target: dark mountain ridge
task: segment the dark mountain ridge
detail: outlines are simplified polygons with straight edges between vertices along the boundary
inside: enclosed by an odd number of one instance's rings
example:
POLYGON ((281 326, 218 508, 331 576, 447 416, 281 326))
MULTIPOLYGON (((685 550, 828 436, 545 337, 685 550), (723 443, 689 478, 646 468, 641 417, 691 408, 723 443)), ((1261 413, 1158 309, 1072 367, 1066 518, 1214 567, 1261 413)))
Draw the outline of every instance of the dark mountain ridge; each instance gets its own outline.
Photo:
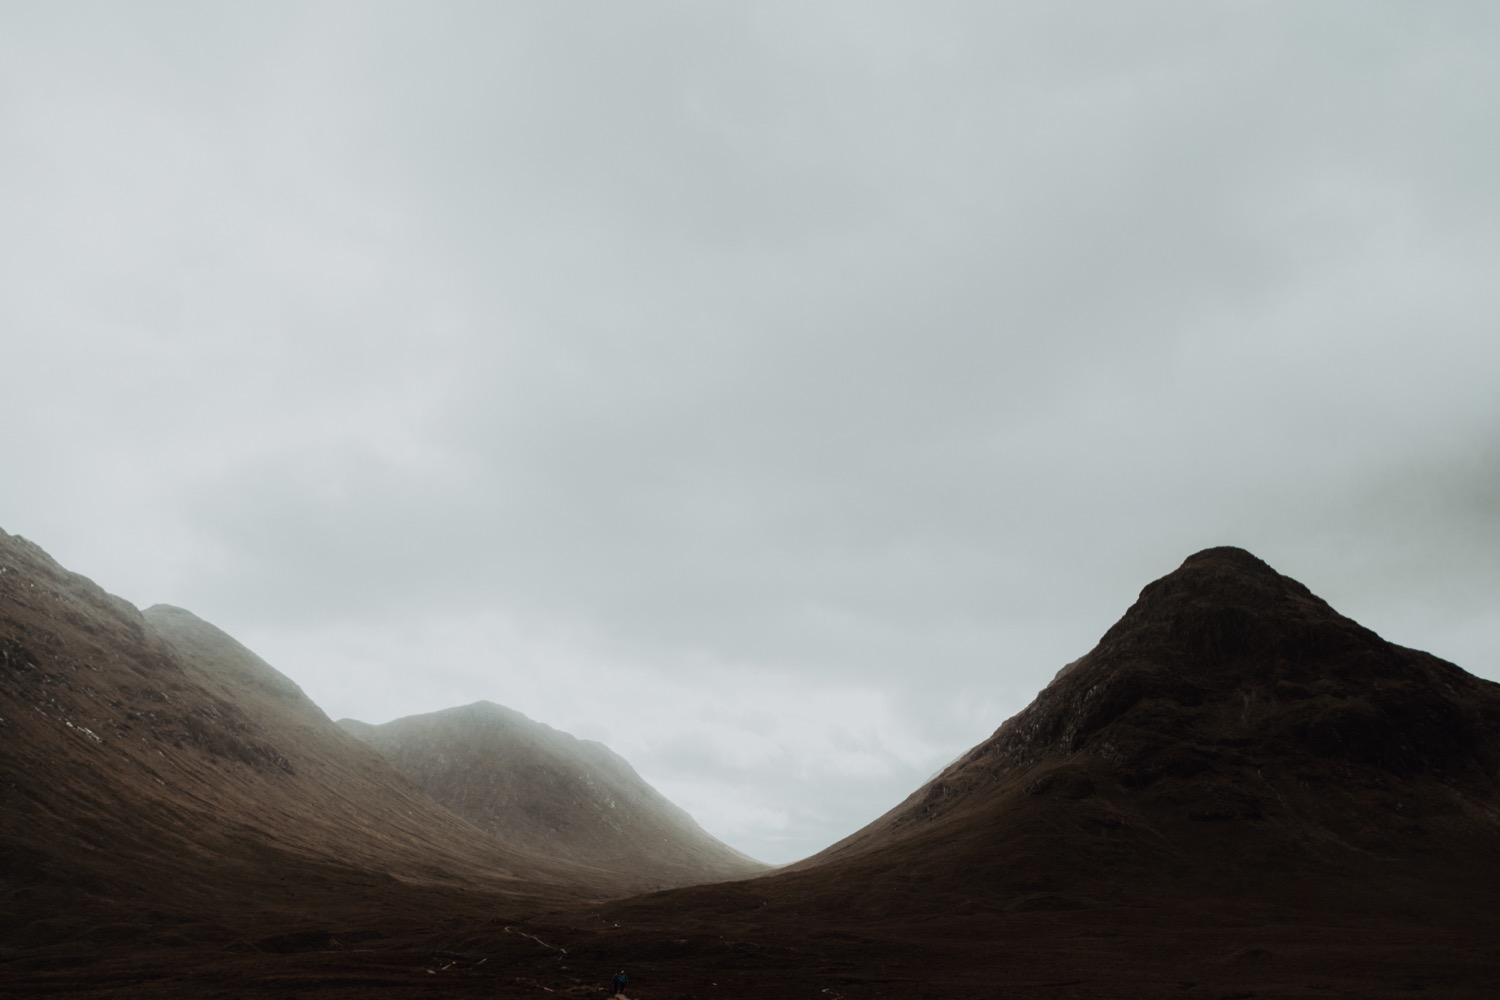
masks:
POLYGON ((790 964, 809 941, 860 995, 972 996, 987 992, 1043 996, 1205 996, 1404 995, 1432 987, 1442 996, 1485 996, 1500 980, 1500 701, 1500 687, 1427 653, 1390 644, 1242 549, 1218 548, 1198 553, 1152 584, 1089 653, 1065 667, 1029 706, 875 822, 807 860, 752 882, 688 889, 606 905, 608 919, 641 930, 628 936, 630 950, 666 956, 673 951, 646 929, 692 926, 790 964), (801 942, 780 929, 804 928, 801 942))
POLYGON ((1336 845, 1357 852, 1460 850, 1497 836, 1500 753, 1500 688, 1432 655, 1391 644, 1242 549, 1211 549, 1190 557, 1178 571, 1151 584, 1089 654, 1068 665, 1028 707, 878 822, 818 856, 841 856, 945 822, 945 817, 974 808, 999 781, 1026 777, 1025 795, 1080 803, 1101 795, 1127 798, 1134 809, 1161 822, 1244 823, 1287 849, 1311 852, 1336 845))
POLYGON ((1278 841, 1282 849, 1312 854, 1336 847, 1354 852, 1468 851, 1500 834, 1500 687, 1424 652, 1398 647, 1337 612, 1303 586, 1241 549, 1219 548, 1197 553, 1175 572, 1144 587, 1137 601, 1088 654, 1065 667, 1028 707, 881 819, 799 866, 806 869, 936 829, 1014 793, 1067 803, 1075 813, 1091 800, 1107 801, 1116 821, 1131 810, 1135 826, 1178 822, 1248 824, 1244 829, 1278 841))

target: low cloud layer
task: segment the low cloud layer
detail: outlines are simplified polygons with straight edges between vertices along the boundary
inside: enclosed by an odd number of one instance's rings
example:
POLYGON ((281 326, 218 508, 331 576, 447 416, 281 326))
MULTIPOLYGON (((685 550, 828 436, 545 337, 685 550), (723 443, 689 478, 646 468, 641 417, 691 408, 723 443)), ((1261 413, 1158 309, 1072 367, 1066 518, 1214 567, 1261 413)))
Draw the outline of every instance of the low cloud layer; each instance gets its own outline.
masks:
POLYGON ((1242 544, 1392 640, 1425 648, 1491 678, 1500 623, 1500 340, 1497 16, 1487 4, 767 4, 432 4, 9 4, 0 15, 0 305, 12 419, 0 437, 5 525, 132 602, 182 604, 233 633, 301 684, 330 714, 373 722, 484 698, 613 747, 716 834, 766 861, 793 860, 853 832, 1024 705, 1058 668, 1089 648, 1146 583, 1208 544, 1242 544))

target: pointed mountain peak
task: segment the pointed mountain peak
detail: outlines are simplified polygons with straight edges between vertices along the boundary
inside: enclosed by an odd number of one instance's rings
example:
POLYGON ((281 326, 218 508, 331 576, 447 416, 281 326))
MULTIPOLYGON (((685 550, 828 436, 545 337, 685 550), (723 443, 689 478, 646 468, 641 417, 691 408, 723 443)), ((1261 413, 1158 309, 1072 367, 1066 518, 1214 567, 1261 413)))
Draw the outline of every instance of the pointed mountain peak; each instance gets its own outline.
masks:
POLYGON ((1304 659, 1353 648, 1387 645, 1377 635, 1340 614, 1298 581, 1281 574, 1248 551, 1228 546, 1206 549, 1188 557, 1177 570, 1145 586, 1136 601, 1083 660, 1120 664, 1143 659, 1199 677, 1250 659, 1279 658, 1304 659))
POLYGON ((1173 598, 1185 598, 1202 605, 1209 604, 1278 607, 1289 601, 1310 599, 1322 608, 1331 612, 1330 608, 1301 583, 1280 573, 1263 560, 1242 548, 1222 546, 1202 550, 1187 557, 1176 570, 1148 584, 1141 592, 1140 601, 1161 603, 1173 598))
POLYGON ((1338 612, 1304 586, 1242 549, 1221 547, 1193 554, 1175 571, 1145 586, 1136 601, 1089 653, 1065 667, 1026 709, 1004 724, 982 750, 1017 761, 1081 751, 1121 755, 1124 745, 1165 747, 1195 740, 1264 744, 1266 757, 1309 755, 1359 761, 1390 772, 1442 771, 1468 755, 1479 738, 1466 701, 1496 687, 1434 657, 1395 645, 1338 612))
POLYGON ((1270 565, 1245 549, 1235 546, 1224 545, 1206 548, 1187 557, 1183 563, 1183 567, 1205 565, 1234 566, 1244 571, 1261 573, 1273 576, 1280 576, 1270 565))
POLYGON ((1160 833, 1172 824, 1245 821, 1240 833, 1279 858, 1311 856, 1328 844, 1353 845, 1350 850, 1400 853, 1409 849, 1412 830, 1445 830, 1454 844, 1493 843, 1497 821, 1491 807, 1500 768, 1500 687, 1427 653, 1396 646, 1338 612, 1303 586, 1240 548, 1216 548, 1197 553, 1152 583, 1092 650, 1063 669, 1032 703, 881 819, 803 864, 803 868, 886 848, 906 838, 970 837, 975 850, 988 851, 996 830, 1022 831, 1033 817, 1046 815, 1048 838, 1071 816, 1089 834, 1074 846, 1090 857, 1097 831, 1124 825, 1160 833))

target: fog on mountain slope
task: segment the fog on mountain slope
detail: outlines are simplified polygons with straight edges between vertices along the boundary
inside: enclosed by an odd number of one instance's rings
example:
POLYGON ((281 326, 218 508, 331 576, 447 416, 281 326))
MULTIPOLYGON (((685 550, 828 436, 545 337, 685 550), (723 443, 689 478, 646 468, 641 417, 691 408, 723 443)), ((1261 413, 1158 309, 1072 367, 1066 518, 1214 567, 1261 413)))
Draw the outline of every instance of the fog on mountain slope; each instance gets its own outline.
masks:
POLYGON ((590 864, 581 850, 568 858, 496 839, 432 801, 375 752, 330 721, 294 684, 232 638, 183 609, 157 605, 144 613, 63 568, 23 538, 0 534, 0 790, 0 855, 7 859, 3 878, 13 903, 0 931, 27 940, 65 940, 102 907, 129 924, 150 910, 180 914, 210 936, 230 933, 239 924, 297 923, 305 911, 347 910, 375 924, 392 916, 411 885, 497 900, 598 898, 662 885, 662 878, 590 864))
POLYGON ((480 703, 397 720, 377 726, 344 719, 338 724, 374 748, 436 801, 501 840, 544 855, 570 859, 654 881, 659 888, 754 875, 766 868, 706 834, 691 817, 646 783, 626 761, 600 743, 578 739, 494 703, 480 703))

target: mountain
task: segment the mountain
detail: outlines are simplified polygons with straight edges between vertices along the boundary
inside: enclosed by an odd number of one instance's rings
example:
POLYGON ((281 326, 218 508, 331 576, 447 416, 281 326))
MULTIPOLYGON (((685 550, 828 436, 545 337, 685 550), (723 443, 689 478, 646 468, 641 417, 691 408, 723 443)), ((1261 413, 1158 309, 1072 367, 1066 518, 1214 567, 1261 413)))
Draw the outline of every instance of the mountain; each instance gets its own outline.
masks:
POLYGON ((309 927, 369 934, 432 903, 446 914, 474 904, 483 912, 623 894, 648 882, 503 844, 436 804, 371 749, 336 726, 289 680, 223 632, 179 608, 155 606, 144 613, 61 566, 27 540, 0 531, 0 887, 0 955, 8 948, 123 940, 175 927, 183 937, 269 939, 309 927))
POLYGON ((338 724, 376 750, 434 800, 504 842, 537 853, 604 868, 660 888, 746 877, 764 872, 767 868, 709 836, 689 816, 654 789, 623 759, 598 742, 580 740, 499 705, 484 701, 467 706, 403 718, 378 726, 345 719, 338 724))
POLYGON ((967 842, 984 868, 1017 867, 1014 849, 1003 863, 993 857, 996 834, 1017 838, 1036 816, 1037 866, 1057 869, 1047 888, 1091 879, 1126 852, 1138 861, 1166 850, 1178 859, 1172 869, 1200 866, 1202 875, 1221 871, 1222 857, 1186 854, 1181 847, 1234 842, 1244 862, 1313 867, 1375 865, 1382 859, 1465 858, 1500 841, 1500 687, 1429 654, 1396 646, 1338 613, 1304 587, 1240 548, 1216 548, 1193 555, 1175 572, 1153 583, 1089 653, 1065 667, 1026 709, 880 819, 799 866, 803 869, 941 843, 946 853, 967 842), (1059 841, 1057 824, 1067 820, 1080 844, 1059 841))
POLYGON ((835 990, 854 996, 1409 996, 1480 997, 1500 986, 1500 687, 1435 656, 1389 643, 1246 551, 1227 547, 1201 551, 1146 588, 1092 650, 1063 668, 1030 705, 882 817, 810 859, 753 882, 695 888, 606 905, 606 919, 626 928, 629 950, 721 970, 756 954, 765 965, 796 964, 812 952, 835 990))
MULTIPOLYGON (((220 631, 175 608, 141 612, 59 567, 28 542, 0 534, 0 994, 85 997, 322 996, 592 996, 623 966, 642 997, 954 998, 984 996, 1110 1000, 1423 996, 1476 1000, 1500 994, 1500 688, 1432 655, 1391 644, 1242 549, 1206 549, 1150 585, 1092 650, 1064 668, 1030 705, 880 819, 803 863, 765 875, 622 897, 622 872, 533 853, 443 809, 380 755, 326 719, 292 684, 220 631)), ((494 754, 511 744, 544 761, 549 737, 484 704, 418 720, 402 739, 423 754, 473 755, 442 794, 519 832, 519 818, 486 792, 494 754)), ((581 810, 593 835, 602 833, 597 803, 581 810)), ((596 752, 561 741, 575 760, 596 752)))

